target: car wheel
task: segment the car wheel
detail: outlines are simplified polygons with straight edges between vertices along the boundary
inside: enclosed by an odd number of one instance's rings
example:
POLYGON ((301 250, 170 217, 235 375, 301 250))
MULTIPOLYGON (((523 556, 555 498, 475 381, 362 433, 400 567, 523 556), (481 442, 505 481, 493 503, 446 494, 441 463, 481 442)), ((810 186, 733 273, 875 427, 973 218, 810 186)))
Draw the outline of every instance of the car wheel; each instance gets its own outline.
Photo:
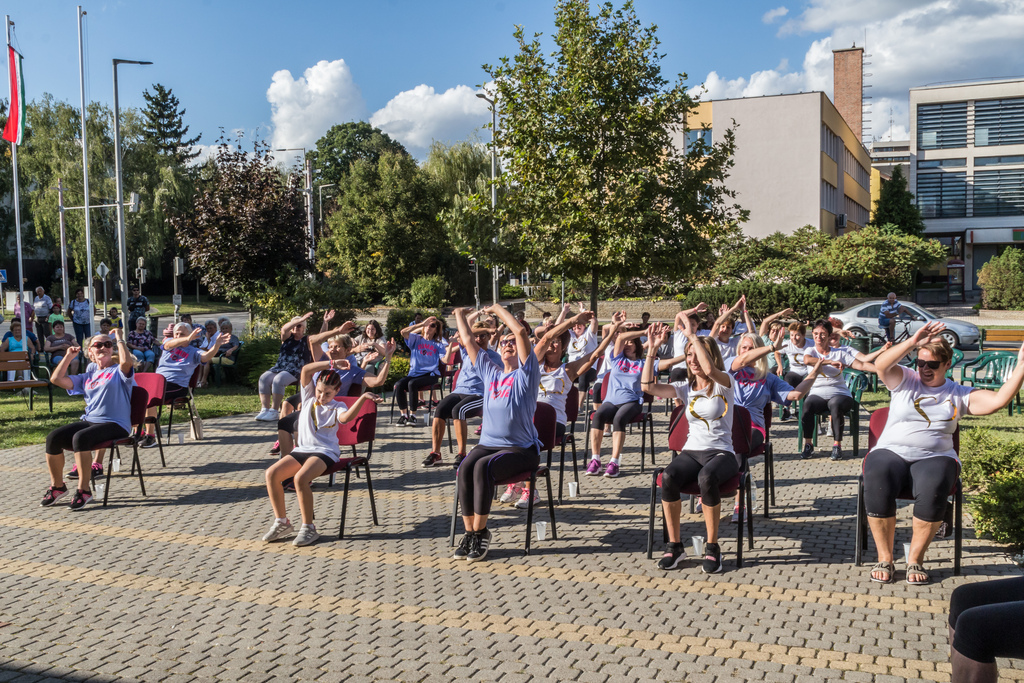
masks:
POLYGON ((958 337, 955 332, 953 332, 947 329, 941 333, 941 337, 947 341, 951 347, 955 349, 959 347, 960 342, 958 337))
POLYGON ((848 331, 856 336, 868 336, 868 334, 863 328, 857 327, 851 327, 848 331))

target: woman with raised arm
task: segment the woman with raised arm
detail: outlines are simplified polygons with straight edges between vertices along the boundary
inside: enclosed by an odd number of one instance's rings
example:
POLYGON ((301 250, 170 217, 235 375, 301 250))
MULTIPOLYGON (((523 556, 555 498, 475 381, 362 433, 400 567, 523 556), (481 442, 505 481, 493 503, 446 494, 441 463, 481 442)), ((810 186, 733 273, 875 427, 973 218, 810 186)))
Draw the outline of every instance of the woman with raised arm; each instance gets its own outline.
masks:
POLYGON ((717 343, 725 367, 729 367, 732 360, 737 354, 738 336, 732 336, 736 326, 736 316, 739 311, 745 311, 746 307, 745 295, 742 295, 732 307, 727 307, 723 304, 719 315, 713 325, 711 335, 717 343))
POLYGON ((497 343, 501 362, 497 363, 477 345, 466 317, 470 309, 456 309, 455 314, 459 332, 464 341, 468 362, 474 365, 484 383, 483 422, 479 443, 460 464, 457 473, 458 496, 462 509, 465 533, 454 554, 454 558, 478 562, 486 557, 493 535, 487 528, 487 520, 494 495, 495 482, 535 469, 539 464, 539 450, 541 446, 533 421, 540 382, 540 367, 529 340, 529 332, 503 307, 494 304, 484 311, 496 314, 510 331, 497 343))
POLYGON ((893 548, 895 529, 896 497, 903 490, 912 489, 915 500, 913 514, 913 532, 905 581, 911 584, 927 584, 929 577, 923 566, 925 554, 946 513, 947 499, 959 474, 960 464, 952 439, 962 415, 988 415, 1003 409, 1019 391, 1024 381, 1024 345, 1018 353, 1016 367, 998 391, 984 390, 958 384, 945 377, 952 364, 952 348, 940 335, 945 325, 934 320, 919 328, 912 337, 883 352, 875 361, 878 374, 891 393, 890 410, 886 424, 875 446, 865 456, 863 468, 865 506, 879 561, 870 572, 872 581, 888 583, 894 580, 893 548), (915 369, 903 367, 897 362, 916 348, 915 369))
POLYGON ((302 316, 294 317, 280 329, 281 343, 278 361, 274 366, 260 376, 258 389, 262 409, 254 418, 258 421, 276 422, 279 417, 286 387, 298 381, 303 366, 312 360, 305 340, 306 322, 314 313, 310 311, 302 316))
POLYGON ((267 488, 275 520, 262 540, 266 542, 276 541, 294 533, 294 529, 287 515, 284 492, 284 480, 292 478, 297 492, 302 525, 293 541, 294 547, 313 544, 320 536, 315 527, 311 482, 341 460, 337 433, 339 425, 355 419, 365 401, 382 402, 383 398, 371 393, 363 393, 350 408, 344 402, 334 401, 343 383, 339 372, 351 369, 347 360, 307 363, 301 370, 302 409, 299 414, 297 447, 268 468, 265 475, 267 488))
MULTIPOLYGON (((814 342, 806 338, 807 325, 803 322, 795 321, 788 326, 789 337, 784 343, 780 352, 788 358, 789 368, 784 375, 785 381, 792 386, 798 385, 808 373, 808 368, 804 361, 804 354, 814 346, 814 342)), ((791 415, 788 407, 783 410, 782 420, 789 420, 791 415)), ((781 364, 778 371, 782 372, 781 364)))
POLYGON ((402 425, 407 423, 413 425, 423 424, 416 414, 419 404, 419 393, 421 389, 428 388, 439 382, 440 378, 439 361, 447 345, 442 335, 443 327, 440 321, 432 315, 421 323, 411 325, 400 331, 410 350, 410 373, 396 382, 394 388, 397 403, 401 413, 398 424, 402 425))
MULTIPOLYGON (((583 324, 574 324, 569 332, 569 340, 567 344, 562 344, 562 349, 567 349, 569 363, 573 363, 589 356, 600 344, 598 337, 598 322, 595 314, 591 316, 589 323, 583 324)), ((597 379, 598 370, 591 365, 586 371, 578 375, 577 382, 579 397, 579 407, 584 404, 588 390, 597 379)), ((581 301, 578 305, 580 313, 587 311, 581 301)), ((555 321, 559 323, 563 321, 555 321)))
MULTIPOLYGON (((683 319, 684 329, 688 340, 686 356, 689 378, 686 383, 662 384, 657 381, 657 373, 653 363, 648 363, 643 367, 642 383, 645 391, 659 397, 680 399, 687 406, 683 412, 689 427, 688 437, 683 449, 666 467, 662 475, 662 501, 669 542, 664 555, 657 565, 667 571, 678 567, 684 556, 680 533, 681 489, 695 482, 699 483, 707 537, 702 570, 705 574, 722 572, 722 555, 718 540, 721 501, 720 484, 737 475, 741 464, 733 449, 732 432, 734 393, 732 379, 723 366, 718 345, 710 338, 697 336, 688 319, 683 319)), ((653 360, 657 342, 663 342, 668 336, 668 327, 661 326, 651 333, 654 340, 648 352, 649 360, 653 360)))
POLYGON ((116 329, 109 335, 95 335, 89 341, 87 356, 90 362, 83 374, 68 376, 67 371, 70 362, 81 349, 73 346, 69 348, 51 377, 52 384, 67 390, 69 395, 85 395, 85 414, 81 420, 53 430, 46 438, 46 460, 51 482, 41 502, 41 506, 51 506, 68 492, 63 473, 65 450, 73 450, 79 477, 78 486, 70 506, 71 510, 80 510, 91 502, 92 452, 98 444, 127 437, 131 429, 131 395, 134 382, 134 359, 124 342, 121 331, 116 329), (119 365, 113 362, 113 349, 116 344, 119 348, 119 365))
MULTIPOLYGON (((707 303, 699 302, 696 307, 680 311, 676 315, 672 332, 672 356, 685 356, 686 338, 681 318, 685 317, 689 319, 691 329, 697 329, 699 324, 699 316, 707 312, 708 308, 707 303)), ((670 373, 669 378, 671 382, 682 381, 686 378, 686 365, 684 363, 673 368, 670 373)), ((699 336, 708 336, 710 331, 700 331, 699 336)))

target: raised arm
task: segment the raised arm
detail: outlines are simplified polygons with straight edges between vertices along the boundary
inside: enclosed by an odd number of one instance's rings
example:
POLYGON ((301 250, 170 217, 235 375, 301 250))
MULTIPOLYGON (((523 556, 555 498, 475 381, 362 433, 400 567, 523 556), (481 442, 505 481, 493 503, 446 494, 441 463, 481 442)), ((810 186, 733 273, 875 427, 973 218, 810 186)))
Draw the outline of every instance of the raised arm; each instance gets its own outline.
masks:
POLYGON ((742 295, 733 306, 722 310, 717 319, 715 320, 712 331, 712 335, 717 335, 719 327, 725 323, 728 319, 742 307, 746 304, 745 295, 742 295))
POLYGON ((204 363, 209 363, 211 359, 215 357, 220 347, 225 343, 230 340, 230 335, 225 333, 217 335, 214 340, 214 344, 210 348, 200 355, 200 360, 204 363))
POLYGON ((350 320, 343 323, 336 328, 328 330, 324 330, 316 334, 307 337, 310 350, 315 356, 316 348, 332 337, 341 334, 349 334, 356 330, 355 322, 350 320))
POLYGON ((470 363, 475 365, 477 357, 480 352, 480 348, 472 334, 471 327, 467 317, 472 308, 456 308, 454 314, 459 335, 465 342, 464 348, 470 359, 470 363))
POLYGON ((571 311, 572 305, 567 303, 563 307, 556 318, 553 324, 557 326, 564 322, 568 313, 571 311))
POLYGON ((113 338, 118 350, 120 371, 126 376, 131 374, 134 370, 134 363, 135 359, 125 342, 122 330, 116 328, 111 331, 111 337, 113 338))
POLYGON ((937 321, 933 321, 919 328, 912 337, 885 350, 875 358, 873 365, 879 377, 890 391, 895 389, 903 379, 903 373, 898 364, 900 359, 909 354, 912 350, 925 343, 932 337, 937 337, 945 327, 943 323, 937 321))
POLYGON ((823 360, 818 357, 813 364, 809 366, 809 372, 793 391, 790 391, 786 396, 787 401, 796 401, 804 397, 810 389, 818 375, 823 360))
MULTIPOLYGON (((669 327, 661 323, 654 323, 648 329, 650 343, 648 347, 646 361, 643 366, 641 376, 641 386, 642 390, 654 396, 665 398, 677 398, 675 387, 670 384, 663 384, 658 382, 654 372, 655 362, 657 358, 657 349, 666 342, 669 335, 669 327)), ((687 326, 690 320, 686 316, 687 326)))
POLYGON ((384 401, 383 397, 369 392, 366 392, 359 396, 352 406, 342 413, 338 412, 338 421, 342 423, 349 422, 357 417, 363 404, 368 401, 380 404, 384 401))
POLYGON ((73 358, 76 358, 81 351, 79 346, 71 345, 53 372, 50 379, 51 383, 66 390, 70 390, 74 387, 71 379, 67 374, 67 370, 73 358))
POLYGON ((280 334, 282 342, 285 341, 292 332, 293 328, 297 325, 304 322, 313 315, 312 310, 301 316, 294 317, 281 328, 280 334))
POLYGON ((408 340, 409 336, 413 333, 419 334, 421 330, 429 324, 436 321, 436 317, 432 316, 418 324, 414 324, 402 329, 400 333, 404 339, 408 340))
POLYGON ((988 415, 1000 410, 1007 405, 1020 390, 1024 379, 1024 344, 1018 352, 1016 365, 1010 376, 1003 384, 998 391, 984 390, 975 390, 969 395, 968 412, 973 415, 988 415))
POLYGON ((525 327, 506 309, 502 306, 496 304, 484 309, 496 315, 500 320, 516 338, 517 354, 521 363, 526 363, 533 350, 529 337, 529 333, 525 327))
POLYGON ((782 311, 769 315, 762 320, 759 330, 759 334, 763 336, 768 333, 769 330, 772 323, 781 318, 787 316, 792 315, 795 311, 791 308, 787 308, 782 311))
POLYGON ((390 368, 390 362, 397 345, 394 339, 392 339, 384 345, 384 362, 380 367, 375 377, 364 377, 364 385, 369 388, 375 388, 383 385, 387 380, 390 368))
POLYGON ((695 307, 681 311, 675 315, 675 329, 682 330, 683 328, 681 324, 681 317, 689 318, 689 315, 707 312, 707 303, 701 302, 695 307))
POLYGON ((336 361, 321 361, 305 364, 300 373, 300 386, 304 387, 311 383, 314 376, 317 372, 329 369, 346 370, 350 368, 350 363, 346 360, 340 360, 336 361))
MULTIPOLYGON (((559 321, 545 333, 538 341, 534 349, 534 353, 538 359, 542 359, 550 347, 551 341, 558 338, 567 331, 577 324, 587 324, 594 319, 593 313, 585 311, 567 320, 563 319, 559 321)), ((562 313, 564 316, 565 310, 562 313)))
POLYGON ((168 337, 163 342, 163 348, 166 350, 187 346, 193 341, 199 338, 203 331, 202 327, 194 330, 188 337, 168 337))

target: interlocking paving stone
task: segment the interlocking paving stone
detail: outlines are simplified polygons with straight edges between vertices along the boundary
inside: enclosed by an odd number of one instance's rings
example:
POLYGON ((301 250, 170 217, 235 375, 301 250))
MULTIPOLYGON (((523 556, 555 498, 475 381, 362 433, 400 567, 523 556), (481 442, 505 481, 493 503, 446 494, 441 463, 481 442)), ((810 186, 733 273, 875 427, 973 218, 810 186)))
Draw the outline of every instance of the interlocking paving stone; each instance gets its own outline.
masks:
MULTIPOLYGON (((495 503, 490 524, 496 535, 488 561, 474 564, 452 560, 447 540, 454 480, 452 468, 421 469, 428 431, 388 425, 383 411, 371 462, 380 526, 372 526, 365 480, 352 478, 344 541, 337 541, 342 486, 313 488, 322 540, 307 549, 258 541, 272 519, 263 481, 273 427, 242 416, 207 422, 205 440, 166 447, 167 469, 152 450, 142 450, 148 497, 123 470, 112 479, 109 505, 71 514, 66 507, 40 508, 37 501, 47 484, 41 446, 0 451, 0 472, 7 505, 0 520, 6 539, 0 553, 0 658, 0 680, 31 679, 182 681, 364 680, 637 681, 950 680, 945 620, 950 591, 961 583, 1019 574, 999 546, 975 536, 966 518, 962 577, 952 576, 952 543, 938 540, 929 553, 932 586, 878 585, 866 580, 874 549, 860 568, 852 565, 857 472, 848 436, 844 461, 796 459, 795 422, 772 425, 776 454, 777 504, 765 520, 758 490, 753 550, 744 549, 744 568, 735 569, 735 529, 724 503, 721 536, 727 571, 706 577, 691 558, 678 572, 661 573, 645 555, 651 475, 639 472, 640 432, 629 435, 620 478, 581 477, 581 495, 556 506, 558 540, 533 541, 531 556, 522 555, 526 512, 495 503)), ((665 414, 656 418, 657 463, 667 463, 665 414)), ((684 506, 683 536, 704 535, 703 521, 684 506)), ((1024 680, 1024 662, 999 662, 1005 680, 1024 680)), ((909 507, 900 505, 897 544, 909 540, 909 507)), ((753 469, 759 486, 764 480, 759 459, 753 469)), ((288 497, 290 513, 297 516, 294 496, 288 497)), ((546 503, 534 515, 546 522, 546 503)))

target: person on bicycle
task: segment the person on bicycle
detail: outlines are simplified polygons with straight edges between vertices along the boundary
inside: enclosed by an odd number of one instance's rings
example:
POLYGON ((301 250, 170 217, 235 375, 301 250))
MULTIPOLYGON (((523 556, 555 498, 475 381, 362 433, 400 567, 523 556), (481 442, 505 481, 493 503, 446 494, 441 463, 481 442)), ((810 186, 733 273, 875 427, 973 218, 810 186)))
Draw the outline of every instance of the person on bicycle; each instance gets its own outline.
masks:
POLYGON ((895 292, 890 292, 887 296, 887 301, 882 305, 878 315, 878 323, 882 330, 885 337, 885 341, 895 341, 895 327, 896 319, 907 313, 902 304, 898 302, 895 292))

